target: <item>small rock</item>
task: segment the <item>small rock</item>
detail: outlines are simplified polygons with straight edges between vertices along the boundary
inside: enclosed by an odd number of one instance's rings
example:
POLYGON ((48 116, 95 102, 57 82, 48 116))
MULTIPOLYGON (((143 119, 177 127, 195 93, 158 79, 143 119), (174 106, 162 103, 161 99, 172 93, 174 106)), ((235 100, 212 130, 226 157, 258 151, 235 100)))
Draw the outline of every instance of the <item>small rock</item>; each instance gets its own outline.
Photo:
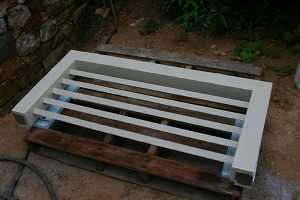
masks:
POLYGON ((4 2, 0 2, 0 17, 4 17, 7 13, 7 10, 8 6, 6 1, 2 1, 4 2))
POLYGON ((17 39, 16 44, 16 48, 17 54, 21 56, 25 56, 30 54, 35 51, 35 50, 39 48, 40 44, 40 40, 38 36, 36 34, 32 33, 25 33, 25 32, 20 35, 21 36, 17 39))
POLYGON ((0 18, 0 35, 7 31, 6 23, 4 19, 2 18, 0 18))
POLYGON ((20 4, 23 4, 27 1, 25 0, 18 0, 19 5, 20 4))
POLYGON ((108 9, 101 8, 97 8, 95 11, 95 15, 99 15, 103 17, 104 18, 105 18, 109 15, 110 9, 106 8, 108 9))
POLYGON ((23 5, 18 5, 18 6, 11 8, 8 12, 8 25, 12 27, 14 28, 12 29, 19 29, 25 25, 31 16, 31 12, 30 12, 29 8, 23 5))
POLYGON ((217 51, 213 51, 213 54, 220 56, 225 56, 228 54, 226 53, 225 52, 216 50, 217 51))
POLYGON ((42 42, 48 41, 49 40, 56 34, 57 30, 57 25, 56 20, 51 20, 49 21, 48 21, 44 24, 42 26, 40 30, 40 37, 42 42))
POLYGON ((202 51, 196 51, 195 54, 198 55, 203 55, 205 53, 202 51))
POLYGON ((134 22, 129 25, 131 26, 137 26, 142 22, 144 21, 144 18, 141 18, 139 19, 134 22))
POLYGON ((216 44, 214 44, 210 46, 211 49, 215 49, 216 48, 216 44))

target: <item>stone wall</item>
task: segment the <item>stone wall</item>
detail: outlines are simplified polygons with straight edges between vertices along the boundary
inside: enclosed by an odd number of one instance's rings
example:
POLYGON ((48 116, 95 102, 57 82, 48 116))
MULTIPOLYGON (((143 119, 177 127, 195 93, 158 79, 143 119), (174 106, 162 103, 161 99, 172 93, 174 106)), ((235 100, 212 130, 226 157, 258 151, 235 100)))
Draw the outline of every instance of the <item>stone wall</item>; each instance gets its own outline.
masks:
POLYGON ((28 86, 33 84, 38 80, 54 66, 65 54, 70 48, 72 42, 76 36, 77 30, 80 30, 80 18, 83 11, 86 6, 86 1, 78 0, 0 0, 0 43, 9 41, 10 45, 3 47, 0 53, 3 58, 9 50, 12 52, 9 61, 4 62, 7 64, 0 64, 0 108, 7 107, 17 96, 18 92, 23 91, 28 86))

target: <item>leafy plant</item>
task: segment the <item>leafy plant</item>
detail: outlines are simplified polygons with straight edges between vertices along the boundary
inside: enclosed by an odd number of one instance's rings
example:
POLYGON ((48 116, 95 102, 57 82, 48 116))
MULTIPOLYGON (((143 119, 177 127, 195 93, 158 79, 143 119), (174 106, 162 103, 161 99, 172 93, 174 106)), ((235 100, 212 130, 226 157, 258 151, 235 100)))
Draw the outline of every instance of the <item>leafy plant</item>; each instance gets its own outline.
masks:
MULTIPOLYGON (((159 9, 163 14, 171 19, 176 19, 185 31, 198 31, 198 30, 211 33, 214 31, 231 31, 242 30, 248 32, 253 32, 256 28, 263 27, 267 28, 268 30, 279 31, 281 36, 283 31, 290 31, 300 19, 300 15, 298 9, 300 5, 300 1, 293 2, 293 4, 289 4, 283 1, 275 0, 271 1, 267 0, 262 1, 256 0, 249 1, 231 0, 157 0, 159 9)), ((286 34, 287 38, 293 38, 294 33, 286 34)))
POLYGON ((262 55, 264 50, 264 43, 261 41, 249 41, 243 40, 238 42, 233 51, 233 55, 239 58, 241 61, 246 62, 250 62, 257 58, 257 56, 262 55))
POLYGON ((144 35, 148 35, 157 31, 158 29, 159 31, 160 25, 156 20, 150 19, 149 20, 145 20, 142 24, 140 30, 140 34, 146 36, 144 35))

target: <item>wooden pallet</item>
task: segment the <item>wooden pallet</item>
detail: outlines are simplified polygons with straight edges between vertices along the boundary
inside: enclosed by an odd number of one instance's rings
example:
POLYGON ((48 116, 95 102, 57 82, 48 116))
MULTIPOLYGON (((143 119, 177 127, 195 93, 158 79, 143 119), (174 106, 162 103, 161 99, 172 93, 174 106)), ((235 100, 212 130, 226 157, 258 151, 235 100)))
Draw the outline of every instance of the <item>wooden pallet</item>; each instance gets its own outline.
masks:
MULTIPOLYGON (((84 66, 88 67, 89 72, 84 72, 84 68, 72 68, 74 61, 67 57, 62 61, 15 108, 14 113, 18 123, 32 126, 37 116, 43 116, 47 119, 56 119, 49 130, 44 130, 34 127, 26 139, 29 143, 40 145, 97 161, 138 171, 141 177, 147 179, 151 175, 182 183, 228 196, 236 199, 240 199, 242 188, 234 185, 230 179, 221 177, 224 163, 233 163, 233 155, 227 155, 228 147, 237 148, 239 142, 231 139, 231 133, 241 134, 242 129, 234 124, 235 120, 244 119, 247 113, 250 96, 247 87, 257 87, 263 97, 263 103, 260 112, 265 112, 260 116, 263 124, 257 124, 256 130, 261 135, 271 85, 259 81, 242 79, 244 89, 237 89, 229 87, 217 87, 217 91, 222 93, 224 88, 229 91, 222 98, 212 95, 217 92, 211 88, 210 95, 192 92, 183 88, 178 89, 137 81, 126 80, 117 68, 111 68, 113 72, 107 71, 105 65, 101 66, 105 75, 90 73, 97 68, 87 63, 99 61, 97 56, 90 54, 84 54, 80 59, 84 60, 84 66), (60 113, 48 112, 46 104, 61 108, 60 113), (76 86, 80 90, 72 91, 65 90, 60 84, 76 86), (57 100, 57 95, 71 98, 70 102, 57 100), (118 74, 119 78, 106 75, 114 72, 118 74), (243 97, 235 99, 230 97, 239 94, 243 97)), ((242 171, 234 177, 239 184, 247 185, 252 183, 253 174, 242 171)), ((83 53, 71 52, 69 56, 78 58, 83 53)), ((111 60, 121 68, 124 60, 111 60)), ((133 65, 139 66, 145 63, 126 60, 133 65)), ((239 88, 238 78, 230 78, 239 88)), ((183 79, 183 84, 192 85, 190 81, 183 79)), ((253 160, 257 159, 258 154, 253 152, 253 160)), ((111 57, 101 56, 103 62, 111 57)), ((173 71, 176 75, 177 70, 172 68, 165 68, 173 71)), ((152 64, 143 68, 149 71, 152 64)), ((259 145, 254 142, 255 149, 259 149, 259 145)), ((221 79, 226 80, 228 78, 217 75, 221 79)), ((192 76, 192 71, 186 71, 192 76)), ((225 80, 225 84, 232 84, 225 80)), ((80 66, 81 62, 74 64, 80 66)), ((244 151, 240 150, 242 156, 244 151)))
MULTIPOLYGON (((234 199, 239 199, 241 195, 241 187, 233 186, 230 181, 217 175, 221 171, 211 164, 205 164, 199 167, 170 158, 167 158, 167 152, 162 153, 162 156, 153 152, 153 146, 149 146, 146 152, 135 150, 109 143, 105 140, 97 140, 84 137, 76 136, 62 132, 51 130, 46 130, 34 129, 26 138, 27 142, 44 146, 72 154, 78 156, 91 159, 102 162, 122 167, 152 175, 187 184, 202 189, 222 194, 233 198, 234 199)), ((140 143, 135 145, 141 145, 137 148, 143 147, 140 143)), ((144 180, 143 174, 140 175, 144 180)))

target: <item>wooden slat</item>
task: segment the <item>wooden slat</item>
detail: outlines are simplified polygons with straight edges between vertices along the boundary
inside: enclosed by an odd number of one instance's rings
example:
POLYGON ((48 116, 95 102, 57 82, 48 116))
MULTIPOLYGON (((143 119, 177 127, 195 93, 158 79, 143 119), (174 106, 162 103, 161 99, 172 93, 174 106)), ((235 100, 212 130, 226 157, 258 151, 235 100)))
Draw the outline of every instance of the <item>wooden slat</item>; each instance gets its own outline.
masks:
POLYGON ((190 165, 171 160, 166 159, 155 156, 147 155, 144 153, 126 149, 94 140, 73 136, 50 130, 43 130, 33 129, 32 133, 29 134, 26 139, 29 142, 64 151, 71 154, 88 158, 139 171, 148 173, 156 176, 180 182, 200 188, 227 195, 234 197, 239 198, 241 194, 241 189, 232 185, 229 181, 223 178, 205 173, 197 168, 190 165))
POLYGON ((88 78, 105 81, 122 84, 125 85, 142 88, 150 90, 158 91, 187 97, 191 97, 196 99, 209 101, 224 104, 240 107, 246 108, 248 107, 248 103, 249 102, 232 99, 217 96, 199 93, 191 91, 163 86, 142 82, 124 79, 98 74, 83 71, 79 70, 70 70, 70 74, 73 75, 88 78))
POLYGON ((235 61, 211 59, 199 56, 189 55, 182 55, 175 53, 160 51, 153 49, 134 48, 130 47, 119 46, 109 45, 101 45, 97 47, 96 52, 109 55, 120 55, 133 58, 138 58, 149 59, 162 62, 168 62, 175 66, 177 64, 194 66, 196 68, 214 70, 227 71, 237 73, 246 74, 252 76, 261 76, 262 72, 262 68, 256 66, 252 64, 247 64, 235 61))
POLYGON ((84 120, 64 115, 51 112, 36 108, 33 113, 40 116, 46 117, 71 124, 79 126, 93 130, 102 132, 133 140, 154 145, 173 150, 182 152, 193 155, 210 159, 222 162, 231 163, 233 158, 230 156, 205 150, 192 147, 172 142, 160 139, 147 136, 133 132, 115 128, 84 120))
POLYGON ((48 98, 44 98, 44 103, 57 106, 68 109, 89 114, 114 120, 139 126, 147 127, 148 128, 165 132, 195 139, 200 140, 211 143, 216 144, 234 147, 237 147, 237 142, 231 140, 213 136, 197 132, 182 129, 156 123, 151 122, 144 120, 134 118, 118 114, 112 113, 83 106, 65 102, 52 99, 48 98))
POLYGON ((80 100, 98 104, 132 111, 137 112, 168 119, 187 123, 196 125, 206 127, 213 129, 225 131, 230 132, 241 133, 241 128, 239 127, 234 126, 220 123, 201 119, 196 118, 182 115, 163 111, 158 110, 141 106, 134 105, 112 100, 107 99, 79 93, 72 92, 56 88, 54 88, 52 93, 80 100))
POLYGON ((62 83, 79 87, 100 92, 102 92, 117 95, 141 100, 146 101, 162 104, 174 107, 183 108, 181 109, 191 110, 196 112, 205 113, 212 115, 224 117, 228 118, 237 119, 243 120, 246 116, 243 114, 217 109, 212 108, 208 107, 191 104, 173 100, 147 95, 116 89, 97 85, 78 81, 74 81, 69 79, 64 79, 63 78, 62 83))

